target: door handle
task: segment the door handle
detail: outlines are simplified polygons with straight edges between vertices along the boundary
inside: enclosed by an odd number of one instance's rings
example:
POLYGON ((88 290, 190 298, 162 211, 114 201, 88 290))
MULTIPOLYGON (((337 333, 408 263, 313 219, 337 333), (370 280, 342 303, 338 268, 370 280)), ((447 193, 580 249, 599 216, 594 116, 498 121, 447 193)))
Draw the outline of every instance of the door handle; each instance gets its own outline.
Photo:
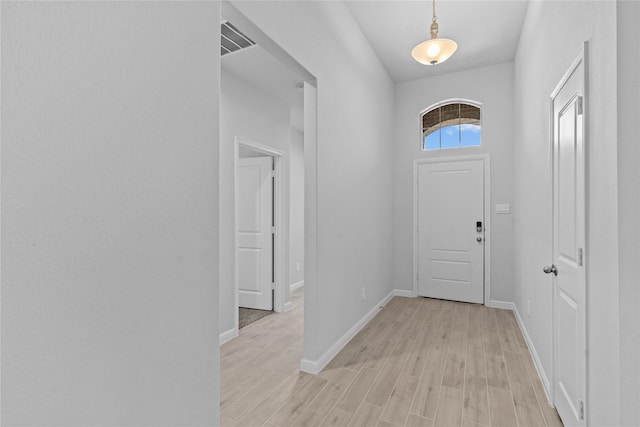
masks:
POLYGON ((483 240, 483 238, 481 237, 477 237, 476 240, 478 242, 482 242, 483 240))
POLYGON ((558 273, 558 270, 555 264, 550 265, 552 266, 546 266, 543 268, 543 272, 547 274, 551 274, 552 272, 556 277, 558 273))

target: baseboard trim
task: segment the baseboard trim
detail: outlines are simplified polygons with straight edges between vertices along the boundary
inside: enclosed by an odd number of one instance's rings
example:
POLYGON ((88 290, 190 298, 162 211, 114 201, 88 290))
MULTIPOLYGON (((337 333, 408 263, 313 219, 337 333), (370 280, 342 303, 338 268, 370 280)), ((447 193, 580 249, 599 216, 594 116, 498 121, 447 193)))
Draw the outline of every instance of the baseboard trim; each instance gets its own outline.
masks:
POLYGON ((517 308, 514 303, 513 311, 520 329, 523 335, 533 359, 535 368, 536 368, 539 377, 541 378, 546 396, 548 401, 551 406, 555 406, 554 405, 551 398, 550 389, 550 382, 543 367, 540 359, 536 349, 525 326, 521 316, 517 308))
POLYGON ((496 300, 490 300, 488 304, 485 305, 488 307, 500 309, 511 310, 513 311, 515 308, 515 306, 513 302, 502 301, 496 300))
POLYGON ((304 286, 304 280, 300 280, 302 281, 299 281, 290 285, 290 292, 292 292, 295 290, 300 288, 304 286))
POLYGON ((222 345, 231 340, 239 335, 239 333, 238 329, 234 328, 220 334, 219 339, 219 345, 222 345))
POLYGON ((413 298, 417 297, 417 293, 416 293, 412 290, 395 289, 394 292, 394 296, 402 297, 413 298))
POLYGON ((291 310, 292 308, 292 302, 290 301, 286 303, 285 302, 284 308, 284 312, 287 312, 291 310))
POLYGON ((501 301, 497 300, 491 300, 487 306, 494 308, 511 310, 514 314, 521 332, 526 342, 533 359, 537 373, 542 382, 546 397, 551 406, 554 406, 552 402, 550 391, 550 382, 542 365, 540 358, 521 317, 516 305, 512 302, 501 301))
POLYGON ((300 365, 300 370, 315 375, 321 372, 324 368, 344 347, 393 297, 396 291, 392 291, 367 313, 351 328, 340 338, 317 360, 302 359, 300 365))

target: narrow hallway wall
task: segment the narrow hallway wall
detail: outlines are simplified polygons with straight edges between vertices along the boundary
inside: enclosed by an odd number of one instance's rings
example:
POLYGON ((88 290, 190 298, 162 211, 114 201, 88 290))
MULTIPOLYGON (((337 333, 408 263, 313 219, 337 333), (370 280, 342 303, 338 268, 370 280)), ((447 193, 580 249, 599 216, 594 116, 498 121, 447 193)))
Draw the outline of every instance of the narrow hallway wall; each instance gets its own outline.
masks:
POLYGON ((304 282, 304 207, 304 148, 303 133, 296 129, 292 129, 291 133, 290 150, 290 174, 291 178, 290 197, 291 204, 290 219, 290 238, 291 242, 290 251, 290 285, 298 285, 304 282))
POLYGON ((618 76, 618 167, 620 290, 620 337, 621 377, 621 424, 625 426, 640 426, 640 342, 640 264, 638 260, 640 253, 640 184, 640 135, 638 128, 640 117, 640 45, 640 2, 628 1, 617 1, 617 36, 618 76))

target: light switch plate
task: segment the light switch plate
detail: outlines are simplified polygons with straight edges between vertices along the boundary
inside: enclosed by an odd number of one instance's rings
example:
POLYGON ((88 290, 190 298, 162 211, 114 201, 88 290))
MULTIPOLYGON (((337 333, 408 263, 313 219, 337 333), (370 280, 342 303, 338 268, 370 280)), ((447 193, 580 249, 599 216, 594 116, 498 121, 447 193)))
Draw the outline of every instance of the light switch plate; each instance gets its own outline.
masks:
POLYGON ((498 214, 510 214, 510 204, 496 204, 495 209, 495 213, 498 214))

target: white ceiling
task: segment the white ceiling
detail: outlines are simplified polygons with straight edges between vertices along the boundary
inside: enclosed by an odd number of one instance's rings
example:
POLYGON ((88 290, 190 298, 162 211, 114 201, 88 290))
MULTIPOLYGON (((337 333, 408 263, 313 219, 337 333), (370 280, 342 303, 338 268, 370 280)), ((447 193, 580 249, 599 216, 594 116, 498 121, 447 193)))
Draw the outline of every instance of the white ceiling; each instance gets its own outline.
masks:
POLYGON ((437 20, 440 28, 439 37, 452 39, 458 43, 458 50, 448 61, 434 66, 422 65, 413 60, 410 53, 414 46, 429 38, 432 4, 430 0, 414 1, 397 0, 387 1, 363 1, 345 1, 361 29, 393 80, 397 82, 408 81, 430 76, 464 70, 513 60, 528 4, 528 0, 504 0, 498 1, 476 0, 467 1, 455 0, 436 0, 437 20))
MULTIPOLYGON (((398 0, 354 0, 345 2, 361 29, 393 80, 399 82, 500 63, 513 60, 528 2, 527 0, 473 0, 469 1, 455 0, 437 0, 436 6, 441 38, 453 38, 458 44, 458 51, 446 62, 435 66, 420 65, 409 55, 413 47, 429 37, 428 31, 431 20, 431 0, 414 1, 398 0)), ((296 88, 302 83, 299 78, 260 46, 255 46, 222 56, 222 67, 252 85, 292 106, 292 112, 297 127, 302 127, 302 114, 294 114, 302 110, 302 95, 296 88)))

